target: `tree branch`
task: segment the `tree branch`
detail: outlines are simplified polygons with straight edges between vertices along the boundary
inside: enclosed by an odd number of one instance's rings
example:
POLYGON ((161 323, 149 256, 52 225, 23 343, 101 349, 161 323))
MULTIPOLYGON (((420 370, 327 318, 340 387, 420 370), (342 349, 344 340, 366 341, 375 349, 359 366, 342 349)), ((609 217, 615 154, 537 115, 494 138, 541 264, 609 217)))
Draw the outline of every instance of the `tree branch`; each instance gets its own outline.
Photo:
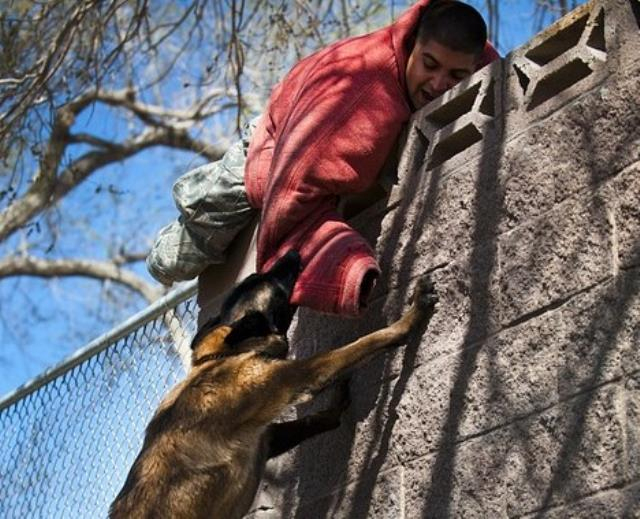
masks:
POLYGON ((144 261, 148 255, 148 252, 129 252, 122 250, 112 258, 113 263, 119 266, 140 261, 144 261))
POLYGON ((149 283, 130 271, 123 269, 114 261, 107 261, 74 259, 48 260, 31 256, 9 256, 0 260, 0 278, 20 276, 29 276, 47 278, 76 276, 85 277, 101 280, 109 280, 120 284, 140 294, 149 302, 153 302, 163 294, 163 289, 149 283))
MULTIPOLYGON (((185 130, 176 130, 170 127, 148 129, 140 135, 121 144, 114 144, 112 149, 101 151, 92 151, 85 154, 76 160, 59 175, 55 190, 52 195, 51 203, 55 203, 89 176, 98 169, 112 163, 122 161, 149 147, 156 146, 166 146, 176 149, 181 149, 197 153, 212 161, 220 159, 225 151, 221 148, 213 147, 205 142, 192 138, 185 130)), ((0 214, 0 241, 2 238, 2 219, 0 214)))
POLYGON ((131 112, 146 124, 153 126, 173 127, 177 129, 182 129, 192 126, 194 122, 202 120, 221 111, 225 106, 218 106, 213 109, 205 110, 206 106, 214 100, 225 96, 226 90, 222 88, 211 88, 207 94, 202 96, 196 104, 189 109, 181 110, 173 110, 165 107, 143 103, 136 100, 136 92, 132 89, 125 89, 117 91, 98 91, 85 94, 70 104, 72 111, 82 109, 92 102, 101 102, 110 106, 121 107, 131 112))
POLYGON ((57 202, 97 170, 109 164, 122 161, 149 147, 162 145, 195 152, 212 161, 222 157, 224 150, 193 138, 184 130, 167 127, 151 128, 134 138, 120 144, 116 143, 109 149, 88 152, 74 161, 55 178, 55 173, 66 145, 68 128, 73 120, 63 119, 64 127, 57 131, 52 132, 48 151, 43 160, 41 169, 33 183, 25 195, 11 203, 4 211, 0 212, 0 241, 2 241, 29 222, 32 218, 49 206, 57 202))
POLYGON ((65 150, 69 129, 73 123, 75 118, 72 112, 64 107, 57 111, 50 137, 45 151, 40 162, 39 167, 33 178, 33 182, 24 195, 11 203, 4 211, 0 212, 0 242, 5 239, 16 230, 28 222, 31 217, 39 212, 47 206, 56 183, 56 172, 65 150))
POLYGON ((4 113, 0 114, 0 139, 10 130, 12 120, 16 120, 20 114, 26 111, 28 107, 38 95, 40 90, 58 69, 62 64, 76 32, 80 26, 83 18, 95 5, 95 0, 88 0, 77 5, 51 44, 46 54, 42 56, 35 64, 34 80, 16 102, 4 113))

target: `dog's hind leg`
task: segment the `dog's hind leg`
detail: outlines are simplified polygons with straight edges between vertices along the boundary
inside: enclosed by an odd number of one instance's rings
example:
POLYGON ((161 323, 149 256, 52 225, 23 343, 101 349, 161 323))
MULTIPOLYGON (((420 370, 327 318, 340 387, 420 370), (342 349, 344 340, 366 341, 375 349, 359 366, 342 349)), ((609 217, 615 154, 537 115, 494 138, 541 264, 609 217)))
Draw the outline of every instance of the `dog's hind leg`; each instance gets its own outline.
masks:
POLYGON ((327 409, 296 420, 271 424, 267 429, 268 451, 268 459, 278 456, 295 447, 303 441, 316 435, 339 427, 341 423, 341 417, 343 413, 350 404, 348 380, 344 380, 336 385, 336 391, 331 404, 327 409))

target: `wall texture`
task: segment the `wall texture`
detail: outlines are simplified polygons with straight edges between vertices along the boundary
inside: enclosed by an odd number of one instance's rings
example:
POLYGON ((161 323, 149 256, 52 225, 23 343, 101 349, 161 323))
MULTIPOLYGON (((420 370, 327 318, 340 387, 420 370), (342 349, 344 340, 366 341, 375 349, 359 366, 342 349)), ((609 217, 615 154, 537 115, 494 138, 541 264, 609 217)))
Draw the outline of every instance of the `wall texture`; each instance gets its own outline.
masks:
MULTIPOLYGON (((341 319, 301 310, 291 338, 298 357, 343 344, 398 317, 417 276, 430 272, 437 283, 441 303, 428 329, 401 349, 358 370, 352 381, 352 403, 340 429, 312 440, 271 464, 252 517, 332 518, 509 517, 640 517, 640 2, 636 0, 602 0, 582 6, 497 64, 481 71, 417 114, 411 124, 396 183, 387 197, 354 218, 354 225, 375 243, 385 275, 370 309, 361 320, 341 319)), ((300 414, 322 407, 321 402, 296 410, 300 414)))

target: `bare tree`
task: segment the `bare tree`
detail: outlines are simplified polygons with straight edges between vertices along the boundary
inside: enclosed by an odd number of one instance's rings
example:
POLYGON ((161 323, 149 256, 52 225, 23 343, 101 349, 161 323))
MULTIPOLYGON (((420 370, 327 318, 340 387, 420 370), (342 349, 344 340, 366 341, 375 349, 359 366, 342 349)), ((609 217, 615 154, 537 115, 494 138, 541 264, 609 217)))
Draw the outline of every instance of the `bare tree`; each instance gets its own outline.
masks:
POLYGON ((484 10, 490 39, 497 48, 501 48, 502 40, 502 33, 501 28, 511 25, 515 22, 504 16, 504 12, 517 10, 517 4, 526 4, 526 13, 533 23, 528 27, 519 27, 519 32, 533 34, 568 13, 585 0, 529 0, 525 2, 516 2, 512 0, 503 1, 495 0, 484 0, 484 2, 469 1, 478 8, 484 10))
MULTIPOLYGON (((0 241, 5 243, 17 233, 40 228, 49 221, 41 217, 101 168, 123 161, 151 147, 164 146, 191 151, 209 160, 219 159, 224 150, 192 136, 190 130, 200 123, 231 106, 227 92, 217 84, 205 89, 197 99, 176 107, 142 101, 149 91, 159 87, 173 66, 164 59, 149 60, 149 56, 169 48, 174 63, 184 52, 184 48, 171 49, 172 39, 179 31, 192 30, 199 4, 193 3, 171 13, 172 7, 160 9, 155 18, 150 13, 159 7, 145 0, 100 2, 96 0, 86 0, 81 2, 18 2, 1 17, 3 48, 7 50, 0 65, 2 72, 0 83, 0 154, 3 158, 0 222, 0 241), (109 140, 82 129, 76 132, 77 120, 100 104, 111 107, 114 116, 129 120, 128 132, 119 139, 109 140)), ((77 275, 82 272, 95 278, 106 272, 102 263, 91 269, 88 260, 52 261, 31 257, 32 240, 26 239, 18 250, 3 261, 2 275, 77 275)), ((118 281, 138 291, 148 299, 157 297, 157 291, 139 290, 143 286, 120 274, 118 281)), ((114 257, 110 266, 122 271, 123 265, 114 257)), ((116 279, 110 273, 103 278, 116 279)))
MULTIPOLYGON (((412 2, 408 0, 340 0, 194 0, 183 2, 150 0, 5 0, 0 15, 0 282, 6 289, 0 292, 0 326, 23 343, 31 327, 27 323, 42 321, 42 302, 22 279, 34 277, 49 280, 49 290, 62 299, 85 296, 103 301, 101 308, 112 309, 105 320, 120 319, 123 312, 158 298, 166 289, 148 278, 141 263, 150 243, 150 231, 137 228, 136 221, 155 216, 144 192, 126 197, 122 186, 137 172, 132 164, 155 148, 190 154, 187 163, 218 160, 244 120, 260 112, 273 84, 300 58, 337 39, 370 30, 388 23, 412 2), (127 230, 104 227, 91 209, 115 206, 133 222, 127 230), (93 291, 80 289, 77 296, 58 288, 65 278, 92 280, 93 291), (23 322, 25 311, 3 301, 17 292, 32 302, 30 310, 34 317, 23 322), (91 202, 86 206, 71 205, 70 200, 81 195, 91 202), (104 179, 107 171, 119 171, 110 182, 104 179), (96 243, 104 250, 99 255, 96 243)), ((530 0, 542 24, 574 7, 575 0, 530 0)), ((498 45, 502 20, 497 0, 486 0, 484 7, 493 41, 498 45)), ((84 320, 78 326, 87 330, 76 339, 82 341, 95 332, 84 320)), ((169 200, 170 175, 164 190, 169 200)), ((168 221, 166 213, 155 229, 168 221)))
POLYGON ((536 0, 534 14, 534 27, 536 30, 540 30, 545 26, 563 16, 572 10, 575 9, 580 2, 576 0, 536 0))
MULTIPOLYGON (((107 322, 161 296, 167 289, 149 279, 142 264, 152 237, 133 230, 117 232, 100 224, 91 210, 120 203, 125 196, 125 178, 136 174, 134 162, 155 148, 190 153, 187 164, 219 159, 243 121, 259 113, 272 86, 297 59, 332 41, 389 22, 384 2, 349 3, 326 0, 297 0, 290 2, 267 0, 194 0, 186 2, 166 2, 159 0, 7 0, 0 15, 0 279, 5 291, 0 291, 0 325, 15 343, 26 343, 33 326, 46 319, 41 295, 46 292, 60 302, 76 298, 101 299, 107 322), (118 170, 124 177, 105 183, 104 172, 118 170), (50 280, 45 288, 33 289, 29 278, 50 280), (69 201, 79 196, 90 200, 90 206, 78 207, 69 201), (90 280, 70 290, 59 288, 80 279, 90 280), (8 304, 18 296, 30 306, 8 304), (105 131, 105 125, 118 131, 105 131)), ((144 194, 129 197, 127 211, 145 220, 152 213, 144 194)), ((87 319, 76 324, 88 334, 96 334, 87 319)), ((74 342, 87 340, 90 336, 79 333, 74 342)), ((166 199, 170 198, 170 184, 165 185, 166 199)), ((170 219, 156 222, 156 230, 170 219)))

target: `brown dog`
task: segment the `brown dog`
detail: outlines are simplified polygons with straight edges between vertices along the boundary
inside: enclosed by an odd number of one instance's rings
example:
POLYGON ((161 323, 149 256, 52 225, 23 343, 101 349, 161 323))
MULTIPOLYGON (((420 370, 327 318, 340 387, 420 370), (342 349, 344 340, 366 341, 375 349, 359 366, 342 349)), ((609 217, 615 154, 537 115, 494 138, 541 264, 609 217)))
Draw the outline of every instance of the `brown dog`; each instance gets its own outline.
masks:
POLYGON ((272 423, 287 406, 308 400, 359 362, 403 341, 413 326, 430 318, 436 301, 432 286, 426 278, 419 283, 412 306, 404 316, 392 325, 361 338, 346 346, 302 360, 286 360, 288 349, 286 333, 296 308, 288 302, 300 269, 299 254, 290 251, 268 273, 250 276, 233 290, 223 305, 220 315, 202 328, 193 340, 192 368, 187 378, 164 399, 148 427, 143 447, 110 511, 110 518, 211 518, 232 519, 242 517, 251 506, 267 459, 282 453, 314 434, 337 427, 344 404, 315 415, 291 422, 272 423))

